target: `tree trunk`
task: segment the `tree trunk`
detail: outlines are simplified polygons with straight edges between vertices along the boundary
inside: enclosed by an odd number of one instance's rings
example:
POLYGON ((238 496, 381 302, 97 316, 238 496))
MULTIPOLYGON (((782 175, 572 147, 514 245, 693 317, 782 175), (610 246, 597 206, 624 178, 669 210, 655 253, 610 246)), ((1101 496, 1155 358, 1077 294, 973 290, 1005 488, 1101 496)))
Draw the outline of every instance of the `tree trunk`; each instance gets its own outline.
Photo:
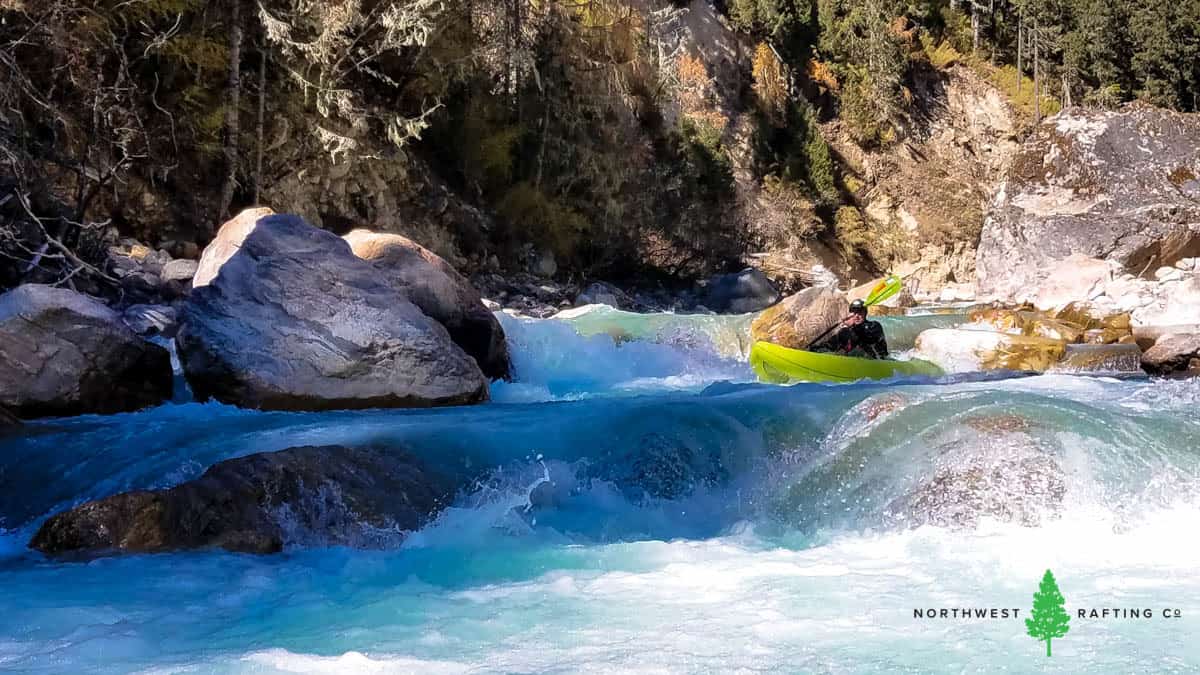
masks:
POLYGON ((1033 26, 1033 48, 1034 70, 1034 88, 1035 128, 1040 122, 1040 81, 1039 58, 1039 46, 1038 23, 1035 16, 1033 26))
POLYGON ((1019 97, 1022 89, 1023 71, 1023 65, 1022 61, 1023 53, 1023 41, 1024 37, 1023 24, 1023 13, 1018 15, 1018 24, 1017 57, 1016 67, 1017 71, 1017 81, 1016 90, 1019 97))
POLYGON ((972 0, 971 7, 971 19, 973 39, 972 44, 972 55, 977 57, 979 50, 980 20, 979 14, 981 10, 977 0, 972 0))
POLYGON ((999 42, 999 35, 996 25, 997 21, 996 16, 995 0, 989 0, 988 16, 989 22, 989 33, 991 37, 990 52, 989 62, 994 66, 996 62, 997 46, 999 42))
POLYGON ((260 46, 259 87, 258 111, 256 137, 257 144, 256 153, 256 162, 254 182, 254 206, 260 205, 264 150, 265 105, 266 89, 266 75, 268 55, 265 40, 260 46))
POLYGON ((1048 658, 1049 657, 1051 656, 1051 639, 1047 638, 1046 640, 1047 650, 1046 654, 1048 658))
POLYGON ((219 218, 223 221, 228 218, 234 191, 236 187, 238 150, 240 93, 240 68, 242 35, 243 31, 240 8, 242 0, 230 0, 229 58, 229 69, 226 96, 224 155, 226 166, 226 172, 220 198, 219 218))

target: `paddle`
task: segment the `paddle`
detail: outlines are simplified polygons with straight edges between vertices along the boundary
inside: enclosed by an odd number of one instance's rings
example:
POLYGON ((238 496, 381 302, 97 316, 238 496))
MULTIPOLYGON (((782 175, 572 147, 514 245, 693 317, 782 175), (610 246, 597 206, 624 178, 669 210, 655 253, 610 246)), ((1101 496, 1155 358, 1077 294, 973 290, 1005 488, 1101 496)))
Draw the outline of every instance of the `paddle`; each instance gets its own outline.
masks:
MULTIPOLYGON (((869 307, 888 299, 900 291, 902 287, 902 279, 896 275, 892 274, 879 281, 864 300, 864 305, 869 307)), ((829 327, 816 338, 809 343, 806 349, 810 349, 851 316, 848 316, 829 327)))

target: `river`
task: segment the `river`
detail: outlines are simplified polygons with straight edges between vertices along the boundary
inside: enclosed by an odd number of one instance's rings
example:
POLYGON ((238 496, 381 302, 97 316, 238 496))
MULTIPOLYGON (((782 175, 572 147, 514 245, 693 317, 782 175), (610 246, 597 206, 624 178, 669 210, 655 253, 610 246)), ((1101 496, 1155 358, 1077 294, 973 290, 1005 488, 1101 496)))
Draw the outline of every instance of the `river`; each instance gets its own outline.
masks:
MULTIPOLYGON (((599 309, 561 320, 504 319, 514 354, 516 382, 494 385, 492 403, 470 408, 312 413, 261 413, 215 404, 177 403, 134 414, 39 421, 0 441, 0 668, 7 672, 282 672, 782 671, 809 673, 1196 672, 1200 667, 1200 541, 1194 534, 1200 519, 1200 380, 1160 381, 1053 375, 1029 377, 962 376, 865 384, 780 387, 756 384, 744 360, 748 317, 638 316, 599 309), (473 487, 419 533, 376 532, 366 548, 312 546, 298 532, 281 555, 265 556, 212 552, 51 561, 24 547, 45 516, 83 501, 130 489, 166 487, 197 476, 214 462, 255 452, 326 443, 404 447, 442 471, 473 476, 473 487), (1032 447, 1062 467, 1061 502, 1012 522, 988 516, 961 527, 909 523, 894 504, 961 458, 1018 456, 1032 447), (1024 629, 1033 593, 1046 570, 1052 568, 1072 619, 1069 634, 1054 641, 1053 657, 1024 629), (1020 609, 1014 618, 940 618, 940 609, 1020 609), (1139 616, 1078 617, 1077 611, 1137 608, 1139 616)), ((902 350, 922 328, 953 324, 953 315, 887 319, 891 343, 902 350)), ((1010 494, 983 474, 975 493, 1010 494)))

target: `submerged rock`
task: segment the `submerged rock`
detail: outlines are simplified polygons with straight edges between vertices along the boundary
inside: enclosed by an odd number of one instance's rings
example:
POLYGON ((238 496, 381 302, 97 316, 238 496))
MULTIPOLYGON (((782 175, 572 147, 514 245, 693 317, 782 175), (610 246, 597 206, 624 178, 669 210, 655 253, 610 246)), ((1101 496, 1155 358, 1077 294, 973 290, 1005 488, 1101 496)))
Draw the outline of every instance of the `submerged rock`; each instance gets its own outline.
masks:
POLYGON ((279 552, 286 545, 345 545, 367 547, 398 544, 405 532, 417 529, 445 506, 453 488, 447 481, 429 473, 419 461, 405 452, 327 446, 296 448, 227 460, 213 465, 199 478, 165 490, 128 492, 89 502, 48 518, 28 545, 48 555, 122 553, 152 553, 192 549, 215 548, 261 554, 279 552))
POLYGON ((908 495, 892 505, 894 512, 902 514, 904 521, 911 525, 935 525, 943 527, 975 527, 982 518, 990 518, 1032 526, 1038 526, 1043 519, 1058 512, 1066 489, 1064 472, 1050 456, 1039 454, 1029 454, 1022 457, 1003 457, 990 461, 957 462, 937 469, 931 478, 908 495))
POLYGON ((122 323, 121 316, 96 300, 67 289, 28 284, 0 296, 0 404, 22 418, 131 411, 158 404, 170 398, 172 389, 172 374, 169 352, 140 338, 122 323))
POLYGON ((431 251, 403 236, 357 229, 344 236, 356 256, 371 262, 384 273, 387 279, 423 312, 443 325, 455 343, 476 360, 484 374, 494 379, 507 379, 510 375, 510 360, 504 331, 494 314, 485 307, 479 291, 446 261, 431 251))
POLYGON ((675 499, 692 494, 697 488, 714 487, 728 480, 728 472, 722 463, 719 454, 709 449, 693 447, 681 439, 658 433, 648 433, 640 438, 635 449, 615 462, 604 465, 595 473, 595 477, 612 482, 633 499, 645 496, 664 499, 675 499))
POLYGON ((892 516, 910 526, 930 524, 945 527, 974 527, 985 517, 1034 527, 1059 513, 1067 489, 1065 473, 1054 456, 1035 436, 1039 425, 1036 420, 1019 414, 979 412, 954 420, 947 420, 944 433, 950 440, 935 444, 932 470, 925 471, 929 475, 888 507, 892 516))
POLYGON ((313 227, 295 215, 259 215, 262 211, 247 211, 225 225, 203 254, 176 343, 189 384, 199 399, 213 398, 245 407, 294 410, 451 405, 479 402, 488 398, 487 382, 477 363, 452 341, 445 328, 408 301, 374 265, 356 256, 341 237, 313 227))
POLYGON ((1143 354, 1141 360, 1142 366, 1149 372, 1156 374, 1166 374, 1178 371, 1192 370, 1193 360, 1200 359, 1200 333, 1190 333, 1188 334, 1168 334, 1158 338, 1154 345, 1143 354))
POLYGON ((713 311, 720 313, 748 313, 762 310, 774 304, 779 298, 779 293, 767 276, 758 269, 748 268, 737 273, 720 275, 709 280, 703 300, 703 305, 713 311))
POLYGON ((809 288, 792 295, 761 313, 752 323, 751 332, 753 339, 767 341, 797 349, 804 349, 822 333, 845 318, 849 310, 848 300, 832 288, 823 286, 809 288))

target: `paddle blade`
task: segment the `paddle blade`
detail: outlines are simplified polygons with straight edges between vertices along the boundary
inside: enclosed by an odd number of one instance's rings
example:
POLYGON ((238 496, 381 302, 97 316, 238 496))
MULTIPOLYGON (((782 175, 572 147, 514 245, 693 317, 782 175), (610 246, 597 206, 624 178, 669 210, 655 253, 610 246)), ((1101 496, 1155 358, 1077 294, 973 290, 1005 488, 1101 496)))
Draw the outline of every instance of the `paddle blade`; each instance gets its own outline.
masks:
POLYGON ((893 274, 879 281, 864 300, 864 304, 868 306, 872 306, 881 302, 897 294, 902 289, 902 282, 899 276, 893 274))

